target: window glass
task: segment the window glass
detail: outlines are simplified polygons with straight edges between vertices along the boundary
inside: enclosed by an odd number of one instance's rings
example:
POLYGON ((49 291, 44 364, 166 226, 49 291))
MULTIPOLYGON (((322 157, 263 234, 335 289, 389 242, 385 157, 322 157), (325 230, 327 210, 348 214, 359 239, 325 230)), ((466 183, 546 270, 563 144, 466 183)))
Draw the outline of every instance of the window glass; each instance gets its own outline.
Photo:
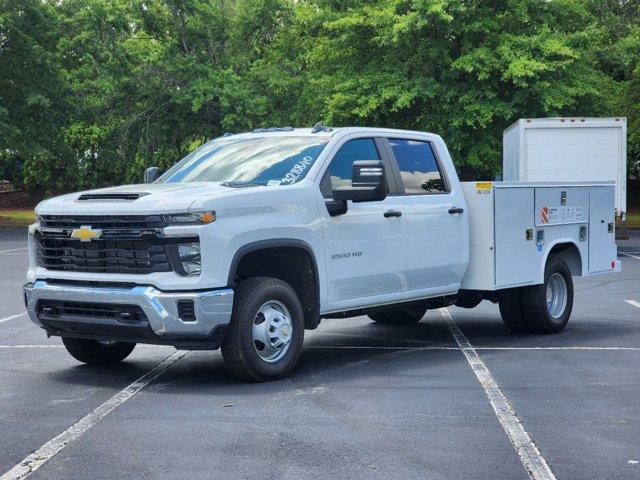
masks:
POLYGON ((332 160, 328 170, 331 188, 326 193, 331 194, 330 190, 339 187, 351 187, 352 165, 354 161, 363 160, 380 160, 375 144, 373 139, 368 138, 366 139, 358 139, 349 141, 341 147, 332 160))
POLYGON ((439 193, 446 192, 446 186, 439 170, 437 162, 429 142, 412 140, 398 139, 389 139, 390 144, 398 165, 406 194, 435 193, 439 193))
POLYGON ((237 182, 262 185, 285 185, 295 183, 304 178, 308 171, 329 141, 328 137, 273 136, 248 139, 220 138, 205 144, 180 161, 159 178, 158 183, 211 182, 237 182))

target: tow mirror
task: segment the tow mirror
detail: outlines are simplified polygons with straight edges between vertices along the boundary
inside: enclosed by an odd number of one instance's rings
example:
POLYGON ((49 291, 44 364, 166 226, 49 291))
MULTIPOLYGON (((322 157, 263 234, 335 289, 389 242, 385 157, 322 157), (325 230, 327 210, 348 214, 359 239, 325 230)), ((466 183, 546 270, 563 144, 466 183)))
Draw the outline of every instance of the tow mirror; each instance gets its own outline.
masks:
POLYGON ((384 163, 378 160, 363 160, 353 162, 352 179, 352 186, 333 189, 333 200, 338 201, 345 201, 350 200, 354 202, 376 201, 380 201, 385 199, 387 195, 387 187, 384 163))
POLYGON ((352 185, 349 187, 341 187, 333 189, 332 196, 332 200, 326 201, 328 213, 332 216, 338 216, 346 213, 348 208, 347 199, 355 202, 376 201, 380 201, 385 199, 387 195, 387 187, 384 163, 378 160, 361 160, 353 162, 352 171, 352 185))
POLYGON ((145 170, 144 175, 144 183, 147 184, 152 183, 160 177, 160 169, 157 167, 149 167, 145 170))

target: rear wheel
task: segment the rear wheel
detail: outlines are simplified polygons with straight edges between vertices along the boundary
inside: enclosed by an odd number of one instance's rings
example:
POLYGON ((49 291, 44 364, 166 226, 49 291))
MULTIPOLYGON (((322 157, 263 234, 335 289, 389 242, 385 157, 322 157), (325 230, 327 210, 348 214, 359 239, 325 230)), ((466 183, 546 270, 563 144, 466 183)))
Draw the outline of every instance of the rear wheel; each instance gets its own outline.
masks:
POLYGON ((552 257, 548 260, 545 270, 544 284, 526 288, 522 296, 522 303, 524 318, 529 330, 534 333, 541 333, 546 334, 557 333, 563 330, 569 320, 572 311, 574 292, 571 274, 567 264, 562 260, 556 257, 552 257))
POLYGON ((399 309, 384 311, 368 314, 368 317, 376 322, 384 324, 390 324, 405 325, 418 323, 424 316, 428 308, 419 306, 421 307, 410 307, 399 309))
POLYGON ((226 365, 235 376, 245 380, 264 381, 288 375, 296 364, 302 349, 304 334, 304 321, 301 303, 293 288, 282 280, 268 277, 258 277, 249 279, 241 283, 236 290, 232 315, 222 347, 222 352, 226 365))
POLYGON ((136 344, 116 341, 79 339, 75 338, 63 337, 62 340, 67 350, 74 358, 83 363, 96 365, 103 364, 112 364, 117 363, 125 359, 133 350, 136 344))
POLYGON ((529 330, 525 320, 521 301, 522 289, 516 288, 502 292, 499 302, 499 308, 502 319, 506 327, 513 332, 524 332, 529 330))

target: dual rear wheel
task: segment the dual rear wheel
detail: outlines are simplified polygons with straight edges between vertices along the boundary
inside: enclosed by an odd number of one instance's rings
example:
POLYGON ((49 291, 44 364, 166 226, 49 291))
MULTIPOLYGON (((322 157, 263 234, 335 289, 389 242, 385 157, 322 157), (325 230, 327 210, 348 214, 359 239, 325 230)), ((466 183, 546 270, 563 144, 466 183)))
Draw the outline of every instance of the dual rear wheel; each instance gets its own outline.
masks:
POLYGON ((569 320, 572 311, 574 291, 571 273, 566 263, 558 257, 552 257, 548 260, 545 270, 544 284, 511 289, 503 292, 499 302, 499 308, 504 323, 511 330, 517 332, 528 332, 540 334, 548 334, 557 333, 563 330, 569 320))

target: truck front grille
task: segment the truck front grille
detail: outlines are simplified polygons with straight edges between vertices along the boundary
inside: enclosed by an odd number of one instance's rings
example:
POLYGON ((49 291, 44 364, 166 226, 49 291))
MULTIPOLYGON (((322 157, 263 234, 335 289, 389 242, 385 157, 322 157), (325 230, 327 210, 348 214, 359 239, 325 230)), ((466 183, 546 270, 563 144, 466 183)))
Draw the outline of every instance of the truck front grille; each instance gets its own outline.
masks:
POLYGON ((37 264, 49 270, 75 271, 84 272, 143 274, 172 271, 166 246, 157 241, 153 242, 146 239, 124 240, 109 239, 84 242, 75 239, 41 236, 37 236, 37 264))
POLYGON ((129 216, 79 216, 75 215, 71 216, 67 215, 43 215, 38 218, 41 228, 70 229, 79 228, 86 225, 90 225, 95 229, 128 229, 145 230, 165 227, 166 223, 161 215, 151 215, 147 216, 143 215, 129 216))

